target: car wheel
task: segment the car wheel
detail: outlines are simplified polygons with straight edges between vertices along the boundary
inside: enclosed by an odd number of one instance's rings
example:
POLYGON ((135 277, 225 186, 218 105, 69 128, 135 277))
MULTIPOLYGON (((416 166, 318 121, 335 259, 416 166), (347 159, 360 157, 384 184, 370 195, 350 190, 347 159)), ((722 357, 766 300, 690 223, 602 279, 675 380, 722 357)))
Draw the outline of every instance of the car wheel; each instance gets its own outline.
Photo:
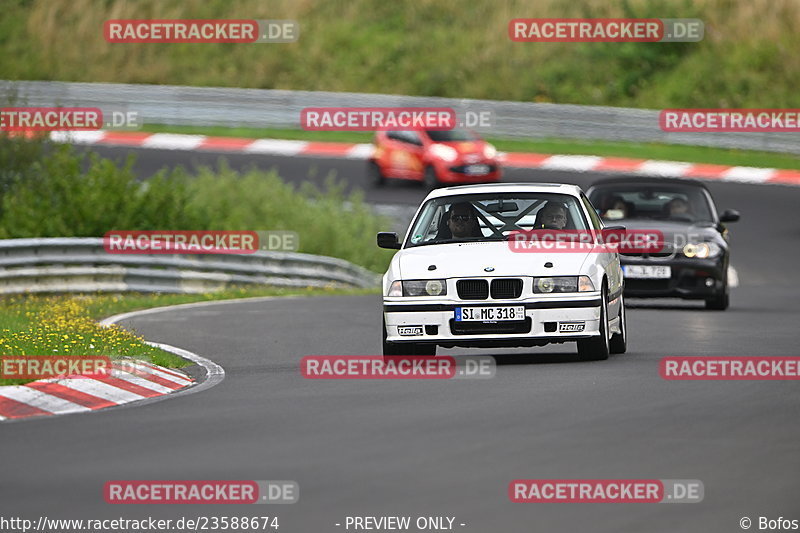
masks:
POLYGON ((368 173, 369 181, 375 186, 379 187, 384 185, 386 181, 385 177, 382 173, 379 165, 374 161, 370 161, 368 164, 368 173))
POLYGON ((385 341, 383 343, 383 356, 391 356, 408 355, 405 350, 406 349, 401 349, 403 345, 393 343, 389 343, 385 341))
POLYGON ((437 344, 413 344, 413 351, 412 355, 423 356, 435 356, 436 352, 437 344))
POLYGON ((383 356, 436 356, 436 344, 406 343, 389 343, 384 340, 383 347, 383 356))
POLYGON ((713 298, 705 300, 705 305, 706 309, 713 310, 726 310, 729 306, 729 294, 726 287, 723 293, 713 298))
POLYGON ((387 342, 387 336, 385 318, 383 320, 382 332, 383 356, 404 355, 400 349, 400 344, 391 343, 387 342))
POLYGON ((727 275, 727 271, 723 281, 722 290, 718 294, 711 298, 705 300, 705 308, 711 310, 726 310, 729 306, 729 289, 727 275))
POLYGON ((433 166, 427 166, 425 170, 424 177, 424 186, 428 189, 434 189, 439 187, 442 185, 438 178, 435 170, 433 166))
POLYGON ((620 313, 619 311, 620 327, 621 333, 617 333, 612 335, 609 341, 609 352, 612 354, 624 354, 626 351, 627 335, 626 314, 623 296, 621 294, 620 299, 620 313))
POLYGON ((589 339, 581 340, 577 341, 578 355, 579 359, 586 361, 604 360, 608 358, 610 349, 609 346, 607 300, 608 293, 607 288, 604 282, 601 292, 601 310, 599 324, 600 335, 589 339))

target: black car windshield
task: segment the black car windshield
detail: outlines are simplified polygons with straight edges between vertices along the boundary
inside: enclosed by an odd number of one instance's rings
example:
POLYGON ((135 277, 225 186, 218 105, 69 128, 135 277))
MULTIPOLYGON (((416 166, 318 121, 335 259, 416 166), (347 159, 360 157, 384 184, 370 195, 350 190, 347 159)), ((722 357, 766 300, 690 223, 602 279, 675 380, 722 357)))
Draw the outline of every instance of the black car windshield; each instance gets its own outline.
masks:
POLYGON ((596 206, 601 217, 607 221, 627 219, 645 219, 695 223, 706 222, 713 222, 709 199, 704 189, 700 187, 676 185, 656 185, 644 183, 627 183, 601 186, 592 189, 590 200, 596 206))
POLYGON ((585 230, 589 228, 583 213, 579 199, 571 195, 548 193, 498 193, 494 194, 476 194, 441 197, 429 200, 420 211, 414 222, 406 242, 407 247, 454 242, 505 240, 512 232, 537 228, 585 230))
POLYGON ((458 129, 453 129, 451 130, 426 130, 426 133, 433 142, 448 142, 471 141, 479 140, 479 138, 474 134, 466 130, 458 129))

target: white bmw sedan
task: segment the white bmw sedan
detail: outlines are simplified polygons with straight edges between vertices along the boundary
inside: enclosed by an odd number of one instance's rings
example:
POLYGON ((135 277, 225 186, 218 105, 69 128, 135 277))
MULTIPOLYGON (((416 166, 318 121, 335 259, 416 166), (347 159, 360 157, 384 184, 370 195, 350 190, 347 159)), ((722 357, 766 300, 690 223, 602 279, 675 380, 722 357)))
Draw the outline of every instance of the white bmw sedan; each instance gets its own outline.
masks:
POLYGON ((572 185, 507 183, 451 187, 434 190, 422 202, 402 243, 396 233, 378 233, 378 246, 398 250, 383 278, 383 355, 435 355, 437 347, 502 347, 541 346, 550 343, 576 342, 580 359, 591 360, 607 359, 610 353, 624 353, 627 344, 622 272, 617 251, 604 246, 572 247, 543 242, 516 242, 519 235, 535 236, 542 231, 555 230, 563 233, 597 235, 605 227, 581 189, 572 185))

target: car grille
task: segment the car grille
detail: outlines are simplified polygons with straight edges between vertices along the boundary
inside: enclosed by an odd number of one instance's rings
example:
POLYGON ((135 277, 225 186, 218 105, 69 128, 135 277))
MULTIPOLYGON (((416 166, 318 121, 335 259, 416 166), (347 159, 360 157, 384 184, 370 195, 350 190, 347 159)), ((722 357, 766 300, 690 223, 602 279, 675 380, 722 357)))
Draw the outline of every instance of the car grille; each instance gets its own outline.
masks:
POLYGON ((491 297, 494 299, 512 299, 519 298, 522 292, 522 280, 518 278, 502 278, 492 280, 491 285, 491 297))
POLYGON ((465 321, 456 321, 452 319, 449 321, 451 333, 455 335, 486 334, 499 334, 530 333, 532 322, 530 317, 526 317, 525 321, 506 322, 488 323, 465 321))
POLYGON ((459 280, 456 282, 456 286, 459 298, 463 300, 484 300, 488 298, 489 292, 489 285, 486 279, 468 279, 466 280, 459 280))

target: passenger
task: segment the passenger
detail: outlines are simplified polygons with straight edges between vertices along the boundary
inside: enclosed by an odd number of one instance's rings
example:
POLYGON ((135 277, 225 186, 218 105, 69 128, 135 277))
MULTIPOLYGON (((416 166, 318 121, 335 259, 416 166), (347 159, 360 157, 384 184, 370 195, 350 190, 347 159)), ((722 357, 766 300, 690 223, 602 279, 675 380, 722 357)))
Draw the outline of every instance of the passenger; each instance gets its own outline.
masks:
POLYGON ((609 203, 609 206, 603 214, 603 218, 612 219, 623 219, 628 217, 628 206, 622 197, 618 196, 614 196, 609 203))
POLYGON ((556 229, 560 230, 566 227, 568 220, 568 212, 566 207, 560 203, 551 201, 546 203, 544 207, 539 210, 536 217, 534 225, 534 229, 556 229))

